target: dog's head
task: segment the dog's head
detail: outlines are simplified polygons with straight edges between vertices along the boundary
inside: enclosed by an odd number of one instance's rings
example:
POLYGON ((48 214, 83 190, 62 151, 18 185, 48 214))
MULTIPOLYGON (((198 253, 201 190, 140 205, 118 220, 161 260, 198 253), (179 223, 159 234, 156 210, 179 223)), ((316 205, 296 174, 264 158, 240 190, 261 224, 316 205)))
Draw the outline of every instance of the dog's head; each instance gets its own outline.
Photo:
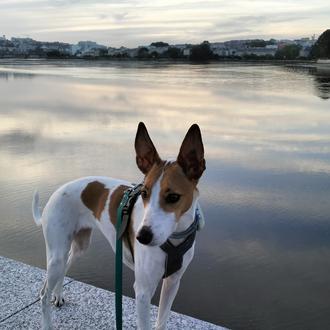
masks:
POLYGON ((197 196, 197 183, 205 168, 204 149, 200 130, 197 124, 192 125, 188 131, 183 141, 178 155, 176 161, 165 161, 160 158, 156 149, 147 131, 146 127, 143 123, 139 123, 135 141, 136 159, 137 166, 145 176, 144 183, 141 191, 141 195, 144 206, 144 215, 143 220, 138 230, 137 238, 140 243, 153 246, 163 244, 176 229, 178 223, 183 214, 189 210, 197 196))

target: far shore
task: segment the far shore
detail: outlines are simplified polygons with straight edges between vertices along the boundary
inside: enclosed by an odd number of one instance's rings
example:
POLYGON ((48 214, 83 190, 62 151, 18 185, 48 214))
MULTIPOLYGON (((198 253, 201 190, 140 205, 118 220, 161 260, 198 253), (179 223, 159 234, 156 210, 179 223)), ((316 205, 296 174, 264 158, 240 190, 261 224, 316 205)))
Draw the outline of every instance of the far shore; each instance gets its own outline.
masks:
POLYGON ((4 60, 8 60, 33 61, 43 61, 47 62, 64 61, 72 62, 76 61, 85 62, 123 62, 152 63, 156 63, 183 64, 217 64, 230 63, 228 64, 237 63, 270 64, 317 64, 316 60, 302 59, 289 60, 271 59, 241 59, 233 58, 213 59, 202 61, 194 61, 187 59, 178 59, 162 58, 158 59, 152 58, 120 58, 98 57, 53 57, 49 58, 41 57, 0 57, 0 62, 4 60))

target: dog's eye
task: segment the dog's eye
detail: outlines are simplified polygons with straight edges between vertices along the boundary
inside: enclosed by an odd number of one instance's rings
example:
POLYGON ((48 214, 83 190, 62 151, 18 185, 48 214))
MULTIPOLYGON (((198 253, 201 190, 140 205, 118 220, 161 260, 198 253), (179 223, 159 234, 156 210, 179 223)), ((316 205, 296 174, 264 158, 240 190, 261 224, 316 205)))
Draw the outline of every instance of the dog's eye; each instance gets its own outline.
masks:
POLYGON ((141 196, 144 200, 145 199, 148 197, 148 193, 147 190, 143 189, 142 191, 141 189, 141 196))
POLYGON ((166 203, 173 204, 179 201, 180 197, 181 197, 180 195, 175 193, 170 193, 172 194, 167 195, 165 199, 166 203))

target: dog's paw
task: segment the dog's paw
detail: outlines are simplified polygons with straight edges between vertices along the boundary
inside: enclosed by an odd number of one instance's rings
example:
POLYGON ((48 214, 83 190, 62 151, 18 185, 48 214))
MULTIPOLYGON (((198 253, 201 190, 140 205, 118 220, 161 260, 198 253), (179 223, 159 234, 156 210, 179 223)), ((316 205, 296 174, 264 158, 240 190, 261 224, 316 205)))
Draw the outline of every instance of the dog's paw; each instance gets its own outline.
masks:
POLYGON ((47 324, 43 324, 41 329, 44 330, 53 330, 53 329, 52 325, 49 324, 45 325, 47 324))
POLYGON ((61 307, 64 303, 65 302, 63 298, 62 297, 58 297, 56 295, 52 301, 53 304, 57 307, 61 307))

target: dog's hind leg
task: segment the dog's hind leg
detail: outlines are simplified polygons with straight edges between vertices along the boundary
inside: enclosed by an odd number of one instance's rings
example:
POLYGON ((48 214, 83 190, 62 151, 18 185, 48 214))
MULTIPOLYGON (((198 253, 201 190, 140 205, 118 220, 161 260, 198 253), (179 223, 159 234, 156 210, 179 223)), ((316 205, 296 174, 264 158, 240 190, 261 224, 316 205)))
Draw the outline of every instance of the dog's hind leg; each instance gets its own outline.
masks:
POLYGON ((51 329, 51 321, 50 302, 51 296, 54 289, 57 283, 63 279, 65 271, 66 260, 67 258, 67 252, 62 254, 57 253, 48 258, 47 271, 47 279, 44 287, 41 292, 41 300, 43 320, 43 329, 46 330, 51 329))
POLYGON ((65 271, 62 276, 58 281, 54 289, 54 298, 53 302, 56 307, 60 307, 64 304, 63 293, 63 283, 65 275, 74 261, 80 256, 88 249, 90 243, 92 228, 81 228, 78 232, 74 234, 67 262, 65 266, 65 271))

